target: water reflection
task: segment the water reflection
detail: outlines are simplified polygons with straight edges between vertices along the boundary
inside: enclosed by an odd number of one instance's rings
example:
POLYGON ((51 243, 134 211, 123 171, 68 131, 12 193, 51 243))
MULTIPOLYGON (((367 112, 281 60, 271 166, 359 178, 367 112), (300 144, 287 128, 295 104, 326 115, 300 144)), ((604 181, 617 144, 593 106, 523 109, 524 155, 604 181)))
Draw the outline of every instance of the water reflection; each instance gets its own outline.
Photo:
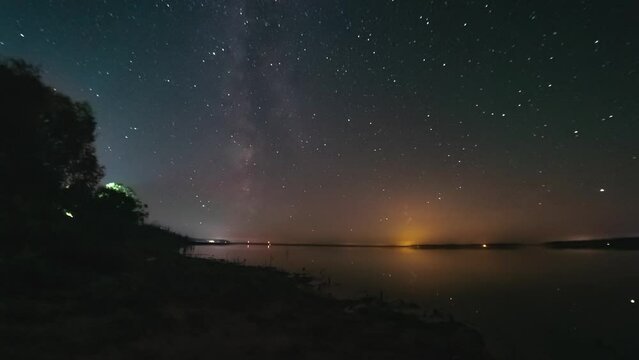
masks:
POLYGON ((639 351, 634 335, 639 324, 639 313, 634 301, 639 295, 639 252, 563 251, 531 248, 507 251, 475 250, 417 250, 409 248, 354 248, 255 246, 201 246, 191 249, 191 255, 241 262, 252 265, 273 266, 292 272, 305 273, 330 280, 328 291, 339 297, 375 296, 385 293, 386 299, 400 298, 430 309, 435 308, 479 328, 486 338, 490 349, 503 359, 633 358, 639 351))

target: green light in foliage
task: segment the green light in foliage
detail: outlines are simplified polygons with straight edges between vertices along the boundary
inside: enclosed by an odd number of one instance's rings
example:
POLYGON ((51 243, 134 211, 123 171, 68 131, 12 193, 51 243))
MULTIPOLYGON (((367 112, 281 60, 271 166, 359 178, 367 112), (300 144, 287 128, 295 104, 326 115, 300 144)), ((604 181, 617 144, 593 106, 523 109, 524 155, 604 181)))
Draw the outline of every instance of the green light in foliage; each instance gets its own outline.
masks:
POLYGON ((135 198, 135 194, 134 193, 131 189, 124 185, 118 183, 112 182, 105 184, 105 188, 122 193, 129 197, 135 198))

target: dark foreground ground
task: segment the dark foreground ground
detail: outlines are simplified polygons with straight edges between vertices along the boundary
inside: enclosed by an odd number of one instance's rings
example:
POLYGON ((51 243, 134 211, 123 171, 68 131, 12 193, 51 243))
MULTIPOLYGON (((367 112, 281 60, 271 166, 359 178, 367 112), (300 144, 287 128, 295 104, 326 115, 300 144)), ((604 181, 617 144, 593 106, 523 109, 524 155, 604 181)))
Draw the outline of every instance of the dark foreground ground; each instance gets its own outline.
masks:
POLYGON ((415 317, 389 310, 387 306, 337 300, 319 295, 301 280, 279 271, 184 257, 165 253, 133 257, 127 250, 86 249, 75 254, 69 251, 53 256, 27 255, 0 259, 0 359, 349 359, 488 359, 481 336, 473 330, 453 321, 426 324, 415 317))

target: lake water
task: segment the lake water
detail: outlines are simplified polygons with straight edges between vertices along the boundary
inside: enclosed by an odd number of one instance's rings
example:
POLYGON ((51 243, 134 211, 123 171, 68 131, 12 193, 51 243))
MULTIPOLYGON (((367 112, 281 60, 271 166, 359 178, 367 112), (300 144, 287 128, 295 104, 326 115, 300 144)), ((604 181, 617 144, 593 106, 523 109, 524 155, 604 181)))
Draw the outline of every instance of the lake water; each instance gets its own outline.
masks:
POLYGON ((478 329, 483 335, 491 352, 499 359, 639 359, 639 251, 553 250, 535 247, 512 250, 423 250, 407 248, 374 248, 263 246, 230 245, 226 246, 196 246, 190 251, 196 256, 244 262, 248 265, 269 265, 291 272, 305 273, 331 280, 330 292, 339 297, 379 296, 382 291, 385 300, 401 299, 415 303, 427 309, 437 309, 478 329))

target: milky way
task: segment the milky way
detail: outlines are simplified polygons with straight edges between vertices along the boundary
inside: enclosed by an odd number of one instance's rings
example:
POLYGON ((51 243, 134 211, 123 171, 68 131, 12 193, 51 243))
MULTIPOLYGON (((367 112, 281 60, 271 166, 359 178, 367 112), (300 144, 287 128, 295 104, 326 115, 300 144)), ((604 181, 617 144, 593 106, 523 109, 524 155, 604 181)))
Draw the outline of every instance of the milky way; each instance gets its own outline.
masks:
POLYGON ((0 20, 0 56, 19 57, 41 66, 45 82, 75 98, 91 102, 99 125, 97 146, 101 163, 107 168, 105 180, 130 184, 149 205, 152 220, 193 236, 239 239, 408 243, 420 241, 523 240, 639 235, 639 51, 637 10, 631 1, 613 5, 608 2, 413 1, 2 1, 0 20))

